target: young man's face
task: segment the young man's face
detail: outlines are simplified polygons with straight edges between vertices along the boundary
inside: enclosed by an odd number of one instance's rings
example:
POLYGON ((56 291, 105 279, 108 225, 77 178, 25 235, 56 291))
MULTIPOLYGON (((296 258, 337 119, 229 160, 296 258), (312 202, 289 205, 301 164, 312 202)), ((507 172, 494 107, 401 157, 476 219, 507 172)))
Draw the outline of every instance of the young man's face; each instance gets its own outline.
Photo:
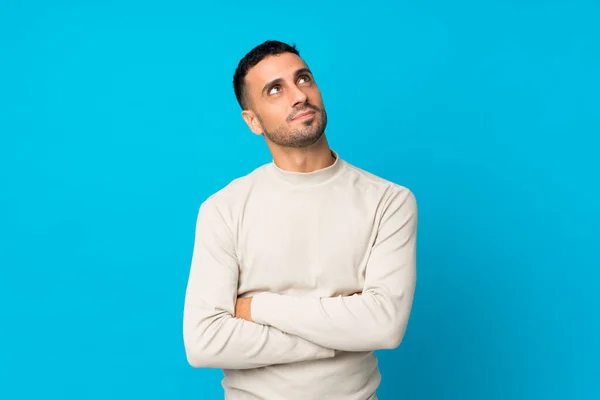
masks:
POLYGON ((250 69, 245 79, 247 98, 250 109, 243 111, 242 115, 252 131, 257 134, 264 134, 265 138, 278 146, 298 148, 309 146, 317 141, 322 135, 327 123, 327 118, 320 91, 312 75, 304 61, 292 52, 279 55, 267 57, 250 69))

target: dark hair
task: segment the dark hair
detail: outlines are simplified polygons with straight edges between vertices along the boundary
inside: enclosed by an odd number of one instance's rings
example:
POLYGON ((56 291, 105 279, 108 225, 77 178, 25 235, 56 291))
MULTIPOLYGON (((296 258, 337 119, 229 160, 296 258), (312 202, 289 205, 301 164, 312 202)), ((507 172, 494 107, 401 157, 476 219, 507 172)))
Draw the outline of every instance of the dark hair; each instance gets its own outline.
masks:
POLYGON ((291 53, 300 56, 299 52, 296 48, 295 44, 290 45, 279 41, 272 40, 268 40, 250 50, 240 61, 235 71, 233 79, 234 92, 239 105, 242 109, 246 109, 248 106, 246 99, 245 78, 249 70, 265 58, 272 55, 277 55, 285 53, 291 53))

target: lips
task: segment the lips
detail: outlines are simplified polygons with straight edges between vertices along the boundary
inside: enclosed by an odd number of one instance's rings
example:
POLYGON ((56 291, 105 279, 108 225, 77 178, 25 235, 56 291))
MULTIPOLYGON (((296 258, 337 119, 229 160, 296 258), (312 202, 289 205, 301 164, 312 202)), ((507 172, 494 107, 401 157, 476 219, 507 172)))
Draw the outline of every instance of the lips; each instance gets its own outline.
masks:
POLYGON ((304 111, 306 112, 302 112, 296 115, 292 120, 301 119, 301 118, 314 115, 316 113, 313 111, 304 111))

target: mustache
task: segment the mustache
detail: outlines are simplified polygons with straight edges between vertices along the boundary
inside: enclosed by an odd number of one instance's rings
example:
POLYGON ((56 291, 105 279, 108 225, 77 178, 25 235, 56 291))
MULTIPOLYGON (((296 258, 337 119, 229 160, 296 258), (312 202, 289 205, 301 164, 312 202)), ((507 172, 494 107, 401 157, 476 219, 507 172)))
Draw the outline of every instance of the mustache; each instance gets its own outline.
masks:
POLYGON ((295 111, 288 116, 287 120, 290 121, 297 115, 303 112, 310 111, 319 112, 321 111, 318 107, 311 104, 305 104, 304 107, 296 109, 295 111))

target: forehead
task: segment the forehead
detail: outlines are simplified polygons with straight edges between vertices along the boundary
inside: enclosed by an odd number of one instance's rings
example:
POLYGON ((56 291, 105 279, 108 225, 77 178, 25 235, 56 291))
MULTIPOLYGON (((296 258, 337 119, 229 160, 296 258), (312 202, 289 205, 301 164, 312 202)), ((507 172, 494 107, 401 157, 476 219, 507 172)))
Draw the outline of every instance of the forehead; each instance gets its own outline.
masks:
POLYGON ((281 79, 285 80, 293 78, 296 71, 302 68, 307 68, 306 63, 297 55, 290 53, 269 56, 259 62, 258 64, 251 68, 246 76, 246 82, 251 92, 262 89, 264 85, 276 79, 281 79))

